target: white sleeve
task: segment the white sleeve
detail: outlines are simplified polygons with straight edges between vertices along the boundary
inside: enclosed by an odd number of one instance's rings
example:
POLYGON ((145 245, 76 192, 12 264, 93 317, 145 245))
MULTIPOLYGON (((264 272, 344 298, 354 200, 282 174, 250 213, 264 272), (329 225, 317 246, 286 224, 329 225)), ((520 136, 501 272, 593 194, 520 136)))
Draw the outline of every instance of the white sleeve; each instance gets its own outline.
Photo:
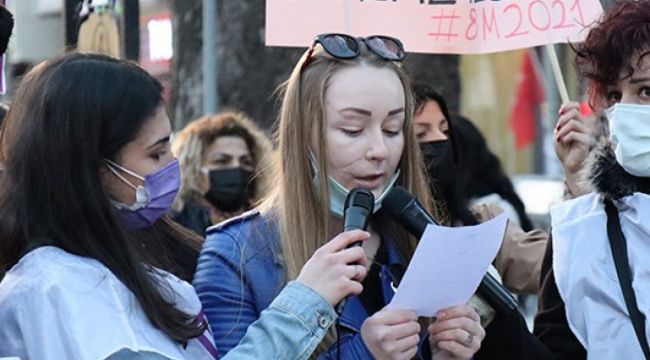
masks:
POLYGON ((0 356, 19 356, 24 359, 54 360, 65 359, 104 359, 124 349, 136 352, 159 354, 160 358, 181 359, 187 354, 185 349, 151 324, 135 298, 122 283, 109 273, 101 279, 79 276, 72 281, 56 282, 46 288, 32 288, 33 294, 17 294, 8 298, 0 308, 0 356))

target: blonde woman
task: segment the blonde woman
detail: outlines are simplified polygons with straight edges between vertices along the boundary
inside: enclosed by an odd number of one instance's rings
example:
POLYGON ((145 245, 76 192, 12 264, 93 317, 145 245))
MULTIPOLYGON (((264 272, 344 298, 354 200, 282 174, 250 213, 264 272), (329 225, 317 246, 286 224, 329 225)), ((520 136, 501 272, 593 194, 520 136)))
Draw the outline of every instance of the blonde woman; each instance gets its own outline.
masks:
POLYGON ((238 112, 226 112, 215 115, 206 116, 192 122, 178 134, 173 145, 173 152, 179 157, 182 173, 181 188, 172 208, 174 220, 204 237, 206 228, 248 210, 251 204, 262 195, 267 183, 264 176, 257 172, 265 166, 265 157, 271 150, 270 142, 262 132, 245 114, 238 112))
MULTIPOLYGON (((440 312, 435 323, 423 329, 414 312, 385 308, 393 295, 393 286, 398 282, 416 247, 416 239, 405 233, 380 211, 382 199, 395 184, 402 185, 423 201, 429 198, 425 179, 421 170, 418 146, 412 124, 413 103, 408 76, 401 67, 404 51, 400 40, 383 36, 357 38, 342 34, 325 34, 318 37, 296 65, 285 85, 278 127, 278 150, 273 187, 259 209, 210 229, 199 260, 194 285, 203 304, 220 351, 227 353, 240 341, 247 328, 272 301, 284 284, 297 276, 301 268, 317 249, 341 232, 343 203, 348 191, 358 187, 368 188, 375 195, 377 212, 373 215, 369 231, 371 237, 362 244, 369 262, 361 295, 349 298, 337 326, 320 344, 316 353, 318 358, 367 359, 410 359, 421 350, 431 350, 435 359, 469 359, 476 353, 485 334, 476 312, 467 306, 453 307, 440 312)), ((304 319, 308 322, 320 317, 314 312, 304 319)))
MULTIPOLYGON (((171 127, 162 102, 162 85, 144 70, 132 63, 101 55, 72 53, 39 64, 25 76, 17 92, 0 141, 0 156, 7 166, 6 185, 0 188, 0 270, 7 272, 0 284, 0 358, 41 359, 181 359, 200 360, 221 358, 193 287, 177 277, 175 258, 185 255, 194 260, 187 248, 194 249, 194 237, 164 217, 178 190, 181 177, 178 162, 170 150, 171 127), (155 240, 147 230, 161 237, 155 240)), ((250 349, 264 349, 266 359, 294 359, 314 351, 335 315, 332 305, 351 293, 360 294, 366 259, 361 248, 346 249, 348 245, 369 238, 367 233, 359 230, 343 234, 318 249, 305 265, 296 280, 290 282, 249 329, 239 345, 221 359, 261 359, 250 349), (305 322, 306 313, 318 312, 320 321, 305 322)))

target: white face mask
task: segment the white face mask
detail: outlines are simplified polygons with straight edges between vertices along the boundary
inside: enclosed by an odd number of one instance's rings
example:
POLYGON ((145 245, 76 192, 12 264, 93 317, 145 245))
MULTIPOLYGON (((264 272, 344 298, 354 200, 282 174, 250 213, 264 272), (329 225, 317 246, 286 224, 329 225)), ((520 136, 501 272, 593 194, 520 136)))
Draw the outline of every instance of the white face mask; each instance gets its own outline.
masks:
POLYGON ((149 202, 149 196, 144 186, 136 186, 119 173, 116 169, 122 170, 124 172, 144 182, 145 178, 127 169, 108 159, 104 159, 109 170, 116 176, 125 183, 136 191, 136 202, 132 204, 126 204, 113 200, 110 201, 119 209, 125 209, 135 211, 145 207, 149 202))
MULTIPOLYGON (((346 198, 350 191, 330 176, 328 176, 328 185, 329 197, 330 211, 338 217, 343 218, 344 214, 344 207, 346 198)), ((383 200, 392 189, 394 186, 400 174, 400 170, 398 169, 382 192, 379 197, 375 198, 373 213, 377 212, 381 209, 383 200)), ((309 158, 310 164, 314 173, 312 181, 315 189, 320 189, 320 176, 315 158, 310 151, 309 158)))
POLYGON ((606 110, 610 126, 610 138, 612 142, 616 147, 615 154, 617 162, 629 173, 635 176, 642 177, 650 177, 650 105, 624 104, 618 103, 606 110))

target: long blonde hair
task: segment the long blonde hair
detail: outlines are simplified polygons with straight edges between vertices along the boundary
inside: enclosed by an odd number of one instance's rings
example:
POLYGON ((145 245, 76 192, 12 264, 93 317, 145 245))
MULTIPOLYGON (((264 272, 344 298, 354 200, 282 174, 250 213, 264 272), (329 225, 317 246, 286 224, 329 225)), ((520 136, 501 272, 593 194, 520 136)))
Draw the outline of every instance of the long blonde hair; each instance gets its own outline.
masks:
MULTIPOLYGON (((282 87, 282 100, 276 137, 278 149, 274 165, 274 182, 268 197, 262 202, 261 210, 279 223, 280 243, 287 280, 295 279, 304 265, 317 249, 329 240, 329 195, 326 181, 321 181, 319 190, 314 188, 308 155, 310 134, 313 126, 318 128, 321 140, 314 152, 322 155, 318 162, 321 179, 327 179, 324 122, 324 97, 331 77, 339 68, 362 65, 391 69, 397 74, 402 84, 405 96, 404 149, 399 167, 401 172, 398 182, 417 197, 430 210, 432 206, 418 145, 412 123, 414 105, 409 76, 399 63, 384 60, 364 48, 359 57, 351 60, 334 59, 317 46, 308 65, 302 70, 307 54, 303 55, 282 87)), ((417 240, 403 231, 397 226, 393 226, 396 244, 407 262, 412 256, 417 240)), ((439 216, 437 210, 433 216, 439 216)))
POLYGON ((172 145, 172 151, 179 159, 182 175, 182 180, 178 195, 172 207, 176 211, 181 211, 187 202, 196 201, 205 195, 201 191, 199 184, 202 175, 203 159, 206 150, 218 137, 231 135, 241 137, 246 143, 253 159, 253 166, 255 173, 253 200, 260 199, 268 191, 269 183, 265 169, 269 167, 270 160, 271 142, 263 132, 242 112, 228 111, 213 115, 207 115, 193 121, 177 134, 172 145))
MULTIPOLYGON (((317 46, 308 65, 304 65, 308 52, 303 55, 294 68, 289 78, 281 87, 282 99, 276 136, 278 148, 274 158, 271 190, 266 198, 261 201, 260 208, 263 214, 279 224, 280 249, 285 272, 285 281, 295 279, 304 265, 317 249, 329 241, 329 230, 330 208, 327 181, 321 181, 318 188, 314 187, 312 180, 313 174, 309 160, 309 141, 312 127, 317 127, 320 141, 317 149, 311 149, 322 157, 317 162, 321 179, 328 179, 326 164, 327 152, 325 139, 324 98, 331 76, 341 68, 360 65, 391 69, 398 75, 405 94, 404 148, 399 167, 401 172, 397 183, 416 196, 428 210, 435 209, 433 216, 440 218, 444 208, 437 203, 433 206, 412 121, 414 109, 414 103, 409 76, 400 63, 383 60, 363 47, 360 56, 351 60, 334 59, 317 46)), ((390 219, 381 222, 389 224, 382 229, 388 229, 404 259, 408 264, 418 241, 390 219)), ((335 328, 331 330, 319 346, 320 351, 326 350, 335 340, 335 328)))

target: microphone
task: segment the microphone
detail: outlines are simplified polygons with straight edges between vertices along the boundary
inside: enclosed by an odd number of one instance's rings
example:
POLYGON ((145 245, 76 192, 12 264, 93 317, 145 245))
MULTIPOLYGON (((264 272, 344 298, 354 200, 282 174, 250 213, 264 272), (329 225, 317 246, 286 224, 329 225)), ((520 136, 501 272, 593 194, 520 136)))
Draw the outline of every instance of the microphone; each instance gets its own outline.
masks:
MULTIPOLYGON (((438 224, 413 195, 400 186, 395 186, 388 194, 382 203, 387 212, 410 233, 420 239, 428 224, 438 224)), ((517 303, 505 288, 491 274, 487 273, 479 286, 477 293, 498 311, 508 314, 518 313, 517 307, 517 303)))
MULTIPOLYGON (((374 197, 371 191, 363 188, 354 188, 346 197, 344 205, 344 231, 351 231, 357 229, 366 230, 369 222, 370 216, 374 209, 374 197)), ((352 245, 360 245, 362 242, 356 242, 352 245)))
MULTIPOLYGON (((374 208, 374 196, 370 190, 362 188, 354 188, 346 197, 344 207, 344 231, 350 231, 360 229, 365 231, 368 227, 370 216, 372 215, 374 208)), ((342 313, 347 299, 345 298, 337 306, 338 315, 342 313)), ((357 241, 346 247, 349 248, 362 245, 362 241, 357 241)))

